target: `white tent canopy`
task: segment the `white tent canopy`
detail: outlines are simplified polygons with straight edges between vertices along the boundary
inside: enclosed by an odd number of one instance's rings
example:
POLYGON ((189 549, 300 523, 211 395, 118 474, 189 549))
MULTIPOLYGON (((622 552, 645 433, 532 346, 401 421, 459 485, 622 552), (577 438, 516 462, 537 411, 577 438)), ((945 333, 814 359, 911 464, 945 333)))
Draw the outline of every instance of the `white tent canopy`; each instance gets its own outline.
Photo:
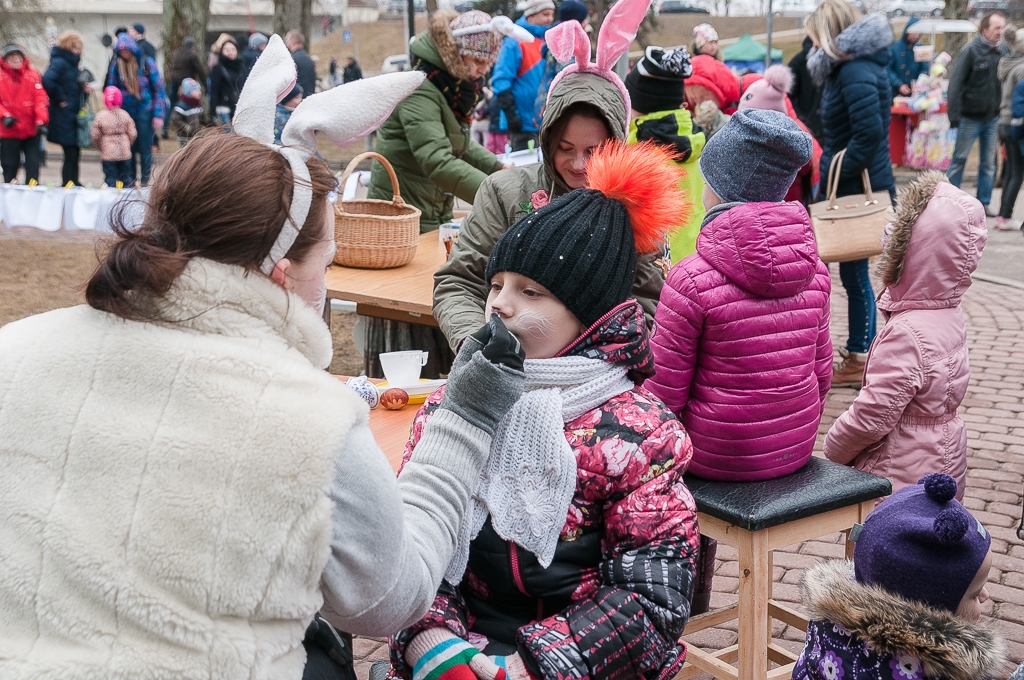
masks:
POLYGON ((913 33, 924 34, 955 33, 973 33, 978 32, 978 27, 973 22, 966 20, 932 19, 924 19, 915 23, 911 29, 913 33))

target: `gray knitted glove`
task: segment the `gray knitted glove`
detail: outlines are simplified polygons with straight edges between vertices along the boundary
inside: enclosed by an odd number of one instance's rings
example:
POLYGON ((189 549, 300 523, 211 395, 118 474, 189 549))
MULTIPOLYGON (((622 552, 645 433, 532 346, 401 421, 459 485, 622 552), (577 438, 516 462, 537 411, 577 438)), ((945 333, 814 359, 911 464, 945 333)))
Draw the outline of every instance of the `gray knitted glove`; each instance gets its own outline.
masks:
POLYGON ((507 330, 497 315, 492 315, 491 321, 482 329, 464 341, 451 370, 440 408, 450 410, 477 427, 493 435, 498 423, 521 396, 524 388, 525 374, 522 369, 525 354, 518 342, 507 330), (490 361, 487 356, 497 359, 498 363, 490 361))

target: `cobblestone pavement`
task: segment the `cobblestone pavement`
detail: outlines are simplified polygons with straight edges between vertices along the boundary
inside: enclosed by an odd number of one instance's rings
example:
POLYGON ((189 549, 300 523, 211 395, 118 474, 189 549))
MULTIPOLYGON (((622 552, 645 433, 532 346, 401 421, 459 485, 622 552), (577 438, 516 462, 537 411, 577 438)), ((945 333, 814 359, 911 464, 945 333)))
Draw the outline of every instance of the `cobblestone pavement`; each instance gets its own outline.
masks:
MULTIPOLYGON (((972 376, 969 389, 961 410, 968 427, 968 484, 964 503, 992 532, 993 567, 988 588, 992 598, 982 607, 986 619, 1006 638, 1010 662, 995 678, 1006 678, 1013 666, 1024 661, 1024 544, 1016 538, 1016 528, 1021 520, 1022 484, 1024 480, 1024 298, 1020 289, 977 280, 965 296, 963 307, 967 321, 972 376)), ((774 554, 774 598, 801 609, 799 584, 805 570, 823 559, 844 557, 842 536, 837 534, 799 544, 774 554)), ((719 546, 712 606, 722 606, 736 602, 738 585, 737 552, 729 547, 719 546)), ((830 393, 819 432, 818 453, 821 449, 821 441, 835 418, 847 409, 857 394, 853 388, 836 388, 830 393)), ((833 266, 832 325, 833 343, 838 347, 845 345, 846 319, 846 299, 833 266)), ((371 661, 387 657, 387 648, 383 641, 365 638, 356 640, 357 678, 366 679, 371 661)), ((734 623, 686 637, 688 642, 712 650, 735 644, 737 635, 734 623)), ((776 622, 775 633, 783 638, 780 644, 796 651, 802 646, 803 632, 776 622)))

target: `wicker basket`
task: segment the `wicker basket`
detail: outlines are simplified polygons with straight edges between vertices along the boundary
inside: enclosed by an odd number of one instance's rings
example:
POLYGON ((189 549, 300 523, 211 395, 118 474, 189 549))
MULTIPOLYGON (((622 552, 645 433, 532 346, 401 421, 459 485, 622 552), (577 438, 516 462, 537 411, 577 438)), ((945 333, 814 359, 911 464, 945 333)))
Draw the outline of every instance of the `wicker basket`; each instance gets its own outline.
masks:
POLYGON ((398 180, 390 163, 382 155, 372 152, 366 152, 355 157, 346 167, 341 180, 341 187, 345 186, 352 171, 364 158, 373 158, 379 161, 388 172, 393 188, 393 201, 367 199, 339 202, 335 207, 335 239, 338 249, 333 261, 341 266, 372 269, 383 269, 404 266, 413 260, 419 240, 419 228, 420 210, 403 202, 400 195, 398 180))

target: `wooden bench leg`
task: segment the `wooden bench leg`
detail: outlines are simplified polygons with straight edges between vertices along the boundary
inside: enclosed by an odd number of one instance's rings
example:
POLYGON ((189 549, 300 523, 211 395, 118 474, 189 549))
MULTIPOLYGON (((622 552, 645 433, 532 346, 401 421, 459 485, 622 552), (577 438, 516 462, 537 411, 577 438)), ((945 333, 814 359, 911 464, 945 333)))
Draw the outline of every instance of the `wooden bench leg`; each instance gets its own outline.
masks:
MULTIPOLYGON (((873 499, 859 504, 859 514, 858 523, 863 524, 869 514, 874 510, 878 503, 878 499, 873 499)), ((845 545, 846 558, 852 560, 854 556, 855 543, 849 540, 850 529, 845 531, 847 539, 845 545)))
POLYGON ((768 608, 772 586, 770 559, 767 538, 768 532, 754 532, 742 531, 738 541, 739 562, 739 614, 738 629, 739 635, 738 680, 765 680, 768 672, 768 649, 770 641, 770 622, 768 608))

